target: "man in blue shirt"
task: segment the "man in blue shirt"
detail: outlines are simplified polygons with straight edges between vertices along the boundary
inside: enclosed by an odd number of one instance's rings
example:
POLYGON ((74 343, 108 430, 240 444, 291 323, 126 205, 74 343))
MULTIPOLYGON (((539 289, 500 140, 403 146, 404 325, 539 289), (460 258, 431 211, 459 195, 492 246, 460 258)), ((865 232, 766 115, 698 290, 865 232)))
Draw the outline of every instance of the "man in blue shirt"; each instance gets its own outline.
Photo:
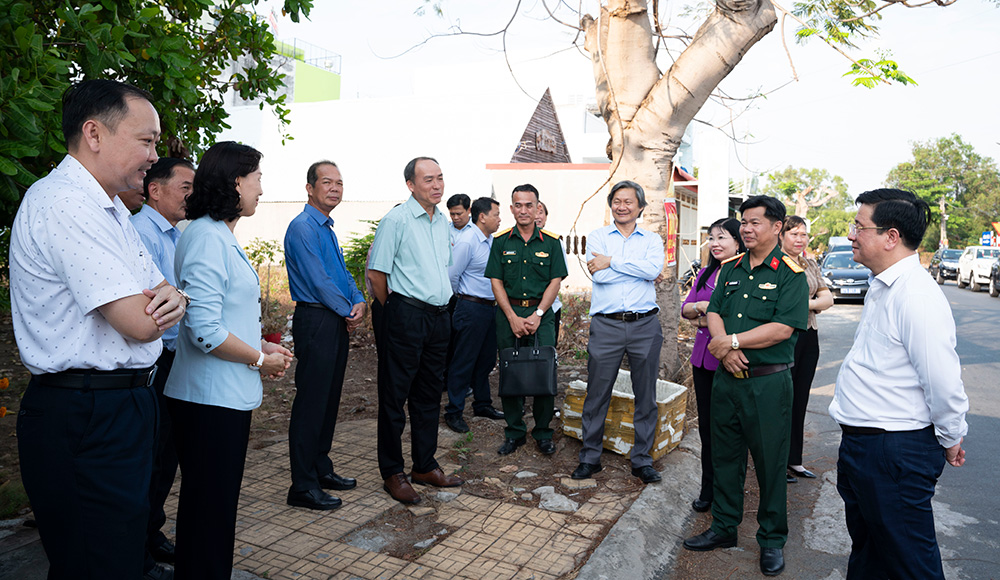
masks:
POLYGON ((322 489, 347 490, 356 487, 356 479, 338 476, 329 457, 339 407, 349 348, 349 333, 359 326, 366 312, 366 303, 347 268, 329 214, 342 200, 343 182, 339 168, 332 161, 319 161, 308 167, 306 187, 308 201, 303 211, 289 224, 284 241, 286 265, 291 297, 296 303, 293 319, 293 337, 297 362, 295 374, 296 390, 289 428, 289 443, 292 484, 287 497, 288 505, 327 511, 341 506, 341 500, 326 493, 322 489))
POLYGON ((614 386, 624 354, 628 352, 634 398, 634 443, 630 455, 632 474, 647 484, 660 481, 661 476, 652 466, 651 450, 654 439, 657 416, 656 389, 662 334, 655 297, 654 281, 664 268, 663 240, 657 235, 637 227, 636 222, 647 204, 642 186, 632 181, 622 181, 613 186, 607 200, 614 220, 613 224, 594 231, 588 236, 588 251, 592 256, 587 265, 593 279, 593 287, 590 312, 592 317, 588 347, 588 390, 582 415, 582 446, 579 465, 571 475, 572 479, 585 479, 602 469, 600 461, 605 421, 614 386))
POLYGON ((489 375, 496 363, 497 355, 496 330, 495 325, 496 305, 490 280, 483 276, 489 256, 494 234, 500 227, 499 201, 484 196, 471 204, 472 227, 463 230, 453 244, 453 255, 449 275, 457 301, 452 314, 452 343, 459 346, 451 357, 446 381, 449 401, 445 411, 445 423, 454 431, 461 433, 469 432, 469 428, 463 417, 466 396, 471 386, 474 397, 473 409, 474 415, 496 420, 503 419, 504 415, 493 407, 490 392, 489 375))
POLYGON ((378 463, 385 490, 397 501, 413 505, 421 500, 405 475, 401 439, 406 422, 404 407, 408 408, 411 426, 412 481, 419 484, 446 487, 460 486, 463 482, 458 476, 444 474, 435 458, 441 397, 451 325, 447 306, 453 292, 448 276, 451 253, 448 222, 437 206, 443 196, 444 182, 442 170, 432 157, 416 157, 404 167, 404 178, 411 195, 406 201, 389 211, 380 222, 373 241, 368 274, 375 299, 382 305, 384 321, 379 347, 378 392, 378 463))
MULTIPOLYGON (((139 212, 130 218, 148 252, 169 284, 176 285, 174 266, 175 248, 181 233, 175 225, 186 217, 186 198, 191 192, 195 170, 188 160, 173 158, 160 158, 146 173, 141 191, 146 200, 139 212)), ((144 573, 149 579, 161 576, 156 562, 174 563, 174 546, 160 530, 166 521, 164 504, 174 482, 178 461, 172 437, 172 423, 167 412, 163 391, 174 360, 179 326, 166 330, 162 336, 163 350, 156 364, 157 370, 153 382, 161 410, 155 440, 152 474, 149 493, 150 508, 147 533, 144 573)))
POLYGON ((451 220, 451 227, 449 231, 451 245, 454 246, 458 238, 461 233, 474 227, 475 222, 471 218, 471 198, 465 194, 457 194, 450 196, 446 203, 451 220))

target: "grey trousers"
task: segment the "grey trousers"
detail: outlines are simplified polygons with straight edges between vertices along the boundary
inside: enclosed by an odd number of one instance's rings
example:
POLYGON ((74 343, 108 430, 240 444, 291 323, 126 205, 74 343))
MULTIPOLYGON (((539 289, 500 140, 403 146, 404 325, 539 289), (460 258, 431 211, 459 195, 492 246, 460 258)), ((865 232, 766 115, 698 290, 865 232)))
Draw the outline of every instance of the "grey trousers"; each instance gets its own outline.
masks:
POLYGON ((651 448, 654 440, 657 415, 655 387, 659 368, 659 358, 662 341, 662 331, 658 318, 654 315, 632 322, 619 321, 597 316, 591 320, 588 350, 588 386, 582 416, 583 446, 579 455, 581 463, 599 464, 605 423, 614 384, 625 353, 629 355, 633 393, 635 397, 635 411, 634 418, 635 440, 630 456, 632 466, 636 468, 652 465, 651 448))

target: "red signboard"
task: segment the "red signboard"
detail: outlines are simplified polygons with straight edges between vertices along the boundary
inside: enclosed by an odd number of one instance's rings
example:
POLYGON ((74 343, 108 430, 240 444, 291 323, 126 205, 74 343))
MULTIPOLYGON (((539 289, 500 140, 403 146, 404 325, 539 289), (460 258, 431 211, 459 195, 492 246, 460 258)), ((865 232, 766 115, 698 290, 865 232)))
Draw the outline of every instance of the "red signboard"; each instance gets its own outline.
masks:
POLYGON ((677 260, 678 219, 678 214, 676 202, 675 198, 667 198, 664 202, 664 208, 666 220, 666 259, 668 267, 675 267, 677 260))

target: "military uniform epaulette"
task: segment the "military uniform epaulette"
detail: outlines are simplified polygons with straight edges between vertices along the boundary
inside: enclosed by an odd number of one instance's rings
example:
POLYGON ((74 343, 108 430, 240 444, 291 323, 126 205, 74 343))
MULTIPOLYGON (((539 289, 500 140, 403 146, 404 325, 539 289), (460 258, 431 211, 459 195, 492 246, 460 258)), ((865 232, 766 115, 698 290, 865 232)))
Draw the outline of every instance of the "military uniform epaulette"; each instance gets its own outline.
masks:
POLYGON ((721 262, 721 264, 726 264, 732 261, 737 260, 743 257, 745 253, 744 251, 744 253, 740 253, 732 257, 721 262))
POLYGON ((548 231, 544 229, 539 230, 546 235, 547 235, 555 239, 561 239, 562 236, 559 235, 548 231))
POLYGON ((785 255, 782 259, 785 264, 795 273, 800 273, 805 272, 803 268, 789 256, 785 255))
POLYGON ((509 234, 510 232, 513 228, 508 228, 504 230, 496 233, 495 237, 499 238, 500 237, 509 234))

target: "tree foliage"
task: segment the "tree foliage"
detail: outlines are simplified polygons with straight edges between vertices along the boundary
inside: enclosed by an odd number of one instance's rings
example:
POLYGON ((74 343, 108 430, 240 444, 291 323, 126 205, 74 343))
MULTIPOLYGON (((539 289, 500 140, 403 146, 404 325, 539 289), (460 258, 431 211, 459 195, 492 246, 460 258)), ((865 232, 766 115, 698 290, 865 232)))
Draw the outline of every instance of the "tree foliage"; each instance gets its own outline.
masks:
POLYGON ((826 169, 793 168, 789 165, 786 169, 768 174, 762 193, 776 197, 785 202, 789 215, 797 215, 810 221, 811 246, 815 249, 826 246, 830 236, 846 236, 848 227, 852 214, 852 200, 848 193, 848 185, 841 176, 831 176, 826 169))
MULTIPOLYGON (((227 95, 235 94, 246 100, 261 100, 261 107, 272 106, 283 122, 287 122, 282 77, 272 69, 272 59, 279 54, 266 20, 253 12, 261 0, 103 0, 86 3, 72 0, 0 0, 0 224, 10 224, 24 190, 53 167, 66 152, 61 133, 61 95, 72 82, 87 78, 109 78, 125 81, 150 91, 160 116, 163 136, 159 153, 185 157, 198 154, 210 144, 214 135, 228 127, 223 106, 227 95)), ((284 0, 284 11, 294 21, 309 14, 313 0, 284 0)))
POLYGON ((922 246, 929 250, 937 248, 941 240, 940 225, 941 221, 940 202, 944 199, 948 242, 951 247, 978 244, 981 232, 991 229, 991 222, 1000 220, 1000 173, 993 159, 979 154, 957 134, 912 144, 912 159, 899 164, 889 172, 886 182, 889 186, 911 190, 931 205, 932 217, 922 246))

